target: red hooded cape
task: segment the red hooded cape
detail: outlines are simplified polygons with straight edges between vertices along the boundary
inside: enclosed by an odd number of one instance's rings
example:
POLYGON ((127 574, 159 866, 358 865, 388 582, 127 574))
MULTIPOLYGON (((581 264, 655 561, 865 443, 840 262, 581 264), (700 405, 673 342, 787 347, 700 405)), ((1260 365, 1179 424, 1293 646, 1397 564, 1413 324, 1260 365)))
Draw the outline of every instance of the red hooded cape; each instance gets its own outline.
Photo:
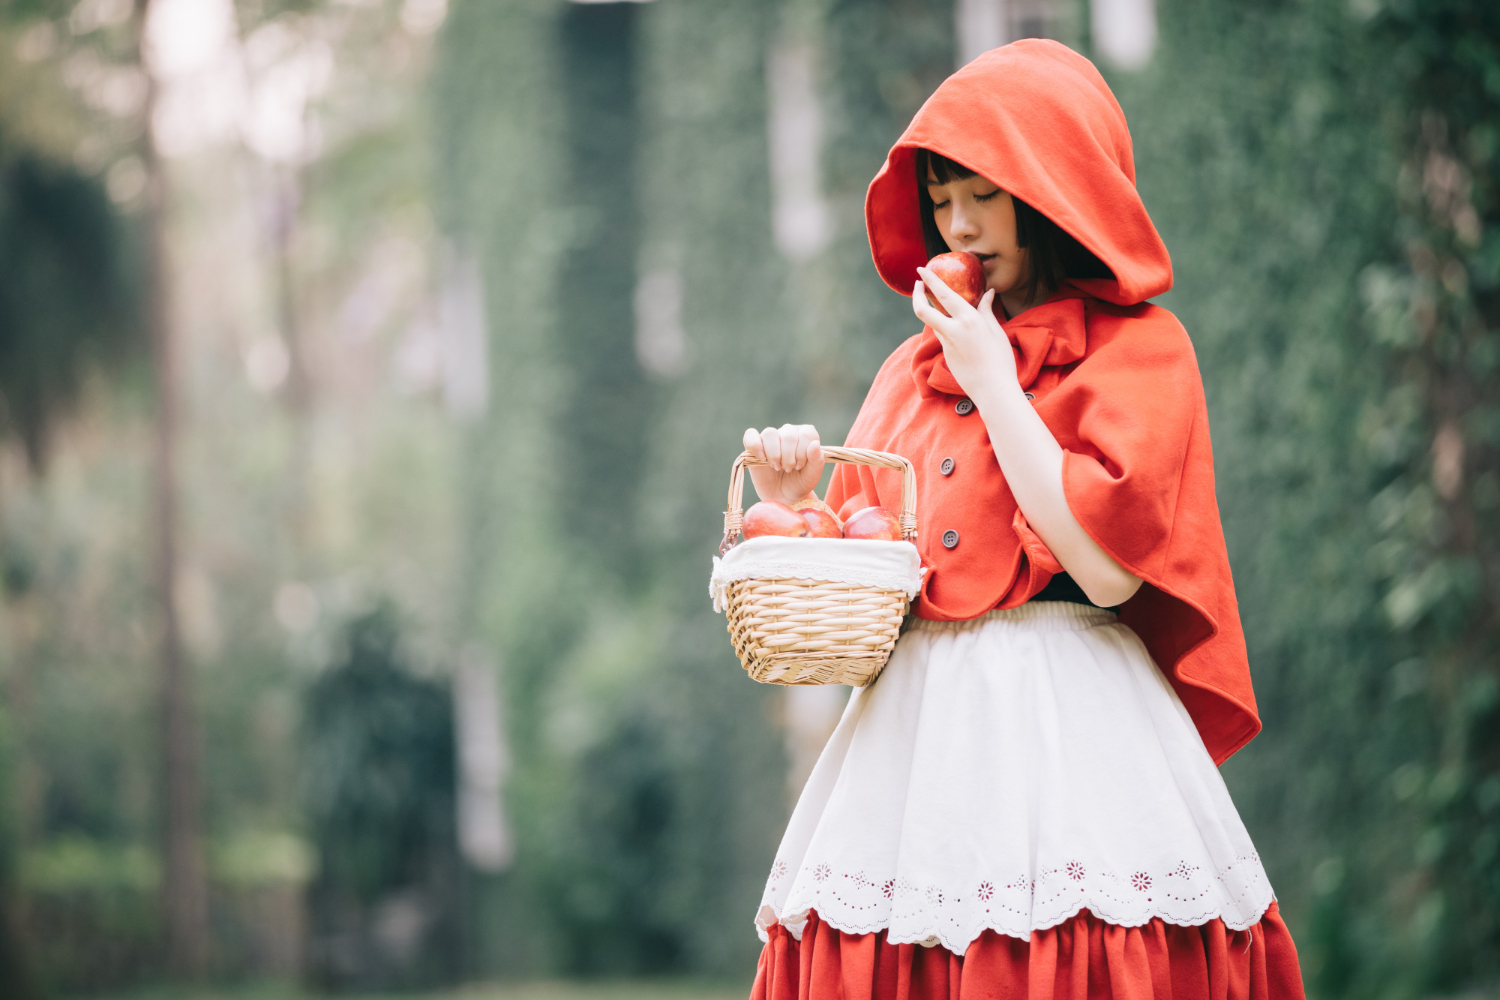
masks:
MULTIPOLYGON (((1144 584, 1119 615, 1140 637, 1185 704, 1214 760, 1220 763, 1253 738, 1260 728, 1214 490, 1212 455, 1204 395, 1191 341, 1172 313, 1144 301, 1172 286, 1171 260, 1135 188, 1131 140, 1122 110, 1091 62, 1055 42, 1029 39, 986 53, 949 78, 919 111, 867 191, 866 217, 875 265, 890 287, 908 296, 926 255, 913 158, 924 147, 967 166, 1049 217, 1107 264, 1117 279, 1072 282, 1043 303, 1002 324, 1017 351, 1019 379, 1065 452, 1063 479, 1069 507, 1088 534, 1144 584)), ((945 365, 936 335, 926 330, 904 343, 883 365, 848 437, 848 445, 902 453, 916 464, 920 550, 929 572, 914 612, 925 619, 962 620, 1023 604, 1062 569, 1021 515, 990 447, 986 427, 945 365)), ((900 474, 842 465, 835 472, 827 500, 845 516, 870 503, 899 509, 900 474)))

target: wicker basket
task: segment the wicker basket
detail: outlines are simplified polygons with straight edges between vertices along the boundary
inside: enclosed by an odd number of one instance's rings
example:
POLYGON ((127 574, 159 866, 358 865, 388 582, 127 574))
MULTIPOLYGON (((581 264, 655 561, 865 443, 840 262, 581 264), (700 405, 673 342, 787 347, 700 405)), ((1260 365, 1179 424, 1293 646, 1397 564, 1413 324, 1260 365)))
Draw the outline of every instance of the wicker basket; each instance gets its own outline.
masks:
MULTIPOLYGON (((909 606, 906 591, 810 579, 766 578, 740 581, 728 584, 726 618, 733 645, 745 669, 755 681, 788 685, 837 684, 864 686, 875 679, 888 661, 909 606)), ((914 467, 900 455, 862 449, 823 447, 824 458, 832 462, 898 469, 903 471, 901 529, 906 542, 916 537, 914 467)), ((745 466, 767 464, 743 452, 733 465, 721 555, 734 545, 743 524, 743 483, 745 466)))

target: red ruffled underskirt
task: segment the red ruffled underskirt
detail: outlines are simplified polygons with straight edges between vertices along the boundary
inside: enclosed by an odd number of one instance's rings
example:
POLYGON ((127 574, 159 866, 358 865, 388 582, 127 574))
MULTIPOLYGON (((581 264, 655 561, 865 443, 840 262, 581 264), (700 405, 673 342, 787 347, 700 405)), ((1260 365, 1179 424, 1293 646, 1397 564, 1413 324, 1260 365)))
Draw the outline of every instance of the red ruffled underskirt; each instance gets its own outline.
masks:
POLYGON ((1229 931, 1218 918, 1196 928, 1154 921, 1136 928, 1108 924, 1086 911, 1053 928, 1032 933, 1029 942, 986 931, 960 957, 940 947, 887 944, 884 933, 844 934, 811 914, 800 942, 781 926, 772 927, 761 957, 751 1000, 1287 1000, 1302 1000, 1304 993, 1295 947, 1274 902, 1255 926, 1243 931, 1229 931))

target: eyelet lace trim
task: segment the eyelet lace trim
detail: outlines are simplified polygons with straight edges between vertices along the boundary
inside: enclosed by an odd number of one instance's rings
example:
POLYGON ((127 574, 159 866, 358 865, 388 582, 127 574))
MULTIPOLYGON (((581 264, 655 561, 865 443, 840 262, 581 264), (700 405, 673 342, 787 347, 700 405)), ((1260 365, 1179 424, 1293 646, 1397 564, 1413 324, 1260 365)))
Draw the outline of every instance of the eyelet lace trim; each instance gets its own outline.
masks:
POLYGON ((811 862, 796 874, 784 860, 774 862, 756 922, 762 934, 778 921, 799 937, 810 911, 837 930, 855 935, 888 929, 891 943, 938 944, 959 955, 985 930, 1025 940, 1034 932, 1059 925, 1086 909, 1100 919, 1119 926, 1136 927, 1155 919, 1175 925, 1198 926, 1218 917, 1230 930, 1244 930, 1258 922, 1275 897, 1257 854, 1252 851, 1214 872, 1184 860, 1165 870, 1112 871, 1076 858, 1041 870, 1033 877, 1025 873, 979 878, 969 885, 920 885, 904 878, 838 870, 827 861, 811 862))

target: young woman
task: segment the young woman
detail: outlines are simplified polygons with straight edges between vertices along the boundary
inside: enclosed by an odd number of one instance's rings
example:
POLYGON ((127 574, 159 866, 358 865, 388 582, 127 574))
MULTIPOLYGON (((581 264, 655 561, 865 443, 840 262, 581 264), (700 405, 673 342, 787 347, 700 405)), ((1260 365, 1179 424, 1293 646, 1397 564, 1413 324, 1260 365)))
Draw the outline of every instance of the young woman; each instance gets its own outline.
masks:
MULTIPOLYGON (((1260 729, 1217 508, 1203 390, 1189 337, 1170 313, 1145 301, 1171 287, 1171 261, 1137 194, 1128 126, 1108 87, 1090 62, 1056 42, 1024 40, 990 52, 953 75, 924 106, 889 155, 866 197, 867 226, 877 269, 926 326, 885 362, 849 435, 848 444, 902 453, 916 464, 924 582, 913 620, 879 680, 856 692, 802 794, 769 876, 757 923, 766 942, 753 992, 757 1000, 1052 998, 1298 1000, 1303 992, 1295 950, 1258 857, 1216 768, 1260 729), (975 309, 921 266, 948 249, 980 256, 989 289, 975 309)), ((745 434, 745 447, 772 463, 751 472, 759 496, 795 503, 813 491, 824 466, 815 429, 791 425, 745 434)), ((900 506, 897 473, 839 466, 826 499, 845 516, 866 505, 900 506)))

